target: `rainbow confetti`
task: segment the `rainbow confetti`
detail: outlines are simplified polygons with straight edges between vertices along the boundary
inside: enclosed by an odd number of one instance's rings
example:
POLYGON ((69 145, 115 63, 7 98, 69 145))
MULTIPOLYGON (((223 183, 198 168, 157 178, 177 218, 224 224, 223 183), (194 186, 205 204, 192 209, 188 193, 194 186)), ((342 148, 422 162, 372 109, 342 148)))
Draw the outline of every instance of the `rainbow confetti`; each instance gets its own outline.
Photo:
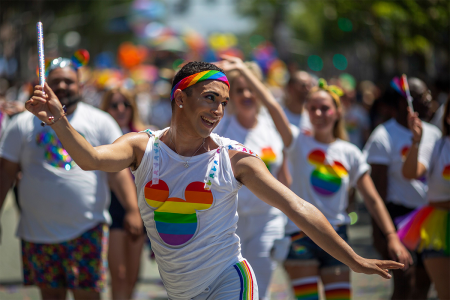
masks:
POLYGON ((169 245, 176 246, 184 244, 191 240, 197 231, 198 223, 197 211, 205 210, 210 208, 213 202, 213 196, 210 190, 204 190, 204 182, 192 182, 186 187, 185 194, 186 200, 178 198, 169 198, 169 188, 163 180, 159 179, 159 183, 154 185, 151 181, 147 183, 144 189, 145 200, 150 206, 156 208, 154 212, 154 218, 156 225, 156 229, 159 235, 164 242, 169 245))

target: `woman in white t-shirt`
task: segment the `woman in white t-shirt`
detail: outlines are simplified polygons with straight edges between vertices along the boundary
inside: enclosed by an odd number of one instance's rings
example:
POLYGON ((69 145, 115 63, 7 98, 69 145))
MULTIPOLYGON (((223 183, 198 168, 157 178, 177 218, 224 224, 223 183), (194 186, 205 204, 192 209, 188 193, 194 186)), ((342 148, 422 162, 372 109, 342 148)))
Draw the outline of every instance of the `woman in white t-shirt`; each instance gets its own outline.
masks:
MULTIPOLYGON (((230 83, 230 115, 215 128, 214 132, 222 136, 236 141, 250 148, 260 157, 274 177, 280 180, 286 178, 286 174, 281 174, 287 172, 286 164, 283 164, 283 142, 270 116, 265 112, 260 112, 261 104, 250 88, 246 80, 239 71, 234 70, 226 73, 230 83)), ((239 217, 236 233, 240 239, 242 255, 249 261, 256 275, 260 299, 268 299, 268 289, 272 273, 276 267, 276 263, 271 258, 270 253, 276 239, 283 239, 286 218, 281 211, 263 202, 248 189, 244 186, 239 191, 238 211, 239 217)), ((246 62, 246 66, 261 80, 262 76, 261 71, 256 63, 246 62)))
POLYGON ((235 233, 237 218, 237 192, 243 184, 265 202, 281 210, 309 235, 317 244, 356 271, 391 278, 387 270, 404 267, 399 262, 365 259, 358 255, 336 233, 319 210, 297 196, 272 176, 263 162, 250 150, 236 142, 211 133, 223 116, 223 110, 229 99, 229 84, 223 70, 214 65, 203 62, 189 62, 175 75, 171 94, 173 114, 170 128, 153 133, 130 133, 122 136, 112 144, 95 148, 74 129, 67 120, 59 100, 47 84, 35 88, 33 97, 26 104, 26 108, 53 129, 69 154, 80 168, 87 170, 98 169, 109 172, 117 171, 131 167, 135 175, 140 213, 151 241, 160 273, 170 299, 174 300, 229 299, 258 299, 258 290, 254 274, 250 266, 241 255, 238 238, 235 233))
MULTIPOLYGON (((319 87, 314 87, 308 95, 306 105, 313 130, 313 136, 306 135, 296 127, 290 125, 282 109, 260 81, 244 68, 242 62, 236 58, 228 58, 227 70, 238 69, 244 76, 257 97, 262 101, 270 113, 287 149, 288 156, 294 166, 292 190, 299 196, 314 205, 324 214, 340 236, 347 240, 346 225, 351 222, 346 212, 348 197, 348 189, 353 186, 357 186, 363 196, 368 209, 388 237, 390 252, 393 258, 407 265, 412 262, 410 255, 398 238, 392 221, 381 198, 378 194, 369 175, 370 169, 361 152, 355 145, 345 141, 345 132, 341 119, 342 111, 337 88, 328 87, 323 79, 319 81, 319 87)), ((320 277, 324 285, 326 298, 339 296, 342 300, 350 297, 350 273, 347 267, 317 246, 303 231, 298 232, 298 228, 288 233, 292 241, 285 267, 291 279, 296 298, 318 299, 318 282, 320 277)))
POLYGON ((413 136, 413 143, 403 164, 402 171, 405 178, 412 179, 417 179, 427 174, 428 188, 427 199, 429 204, 416 210, 398 224, 398 234, 404 244, 411 250, 415 250, 421 254, 427 272, 434 283, 440 299, 450 299, 450 179, 450 96, 445 105, 442 130, 442 138, 435 142, 431 156, 427 156, 427 161, 423 162, 419 160, 421 150, 418 146, 422 138, 423 132, 422 123, 416 112, 413 116, 409 110, 408 124, 413 136))

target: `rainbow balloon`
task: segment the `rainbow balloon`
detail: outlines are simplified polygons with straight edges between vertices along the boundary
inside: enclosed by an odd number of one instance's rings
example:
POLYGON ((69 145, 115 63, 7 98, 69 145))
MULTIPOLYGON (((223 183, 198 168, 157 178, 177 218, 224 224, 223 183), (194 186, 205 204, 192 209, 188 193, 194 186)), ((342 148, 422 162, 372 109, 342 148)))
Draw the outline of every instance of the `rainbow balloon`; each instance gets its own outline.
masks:
POLYGON ((157 209, 154 212, 154 219, 157 231, 162 240, 167 244, 173 246, 178 246, 186 243, 191 240, 197 231, 198 223, 197 211, 205 210, 210 208, 213 202, 213 196, 210 190, 204 190, 204 182, 193 182, 188 185, 185 190, 185 196, 186 200, 179 198, 169 198, 169 188, 164 181, 160 179, 158 184, 153 185, 151 181, 147 183, 144 189, 145 201, 152 207, 157 209))

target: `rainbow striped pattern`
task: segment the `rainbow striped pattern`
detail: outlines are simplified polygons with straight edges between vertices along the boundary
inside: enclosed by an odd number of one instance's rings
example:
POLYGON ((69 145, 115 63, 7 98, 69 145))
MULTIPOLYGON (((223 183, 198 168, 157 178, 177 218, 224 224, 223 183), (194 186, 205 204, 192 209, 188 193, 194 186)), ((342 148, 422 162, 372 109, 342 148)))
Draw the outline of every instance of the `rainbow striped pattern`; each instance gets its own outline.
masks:
POLYGON ((442 176, 445 180, 450 181, 450 165, 446 165, 443 169, 442 176))
POLYGON ((398 225, 398 231, 397 233, 400 239, 407 248, 411 250, 417 250, 419 253, 426 249, 430 249, 438 251, 442 250, 448 255, 450 255, 450 211, 439 209, 429 206, 416 209, 405 217, 398 218, 395 220, 398 225))
POLYGON ((253 300, 254 296, 254 284, 253 275, 249 265, 247 261, 243 259, 243 261, 236 264, 234 266, 240 278, 241 288, 240 296, 239 300, 253 300))
POLYGON ((317 300, 319 299, 318 288, 318 277, 316 276, 312 276, 310 277, 305 277, 298 279, 292 281, 293 291, 294 289, 294 295, 296 300, 317 300))
POLYGON ((154 212, 154 219, 157 231, 162 240, 167 244, 173 246, 183 245, 191 240, 197 231, 198 221, 197 211, 205 210, 210 208, 213 202, 213 196, 210 190, 204 190, 204 182, 193 182, 188 185, 185 190, 185 196, 186 200, 179 198, 169 198, 169 188, 163 180, 159 179, 159 183, 155 185, 151 181, 146 184, 144 189, 145 201, 152 207, 157 209, 154 212))
POLYGON ((45 149, 44 155, 47 162, 54 167, 63 168, 69 171, 76 164, 71 158, 65 149, 63 148, 61 143, 57 137, 53 132, 48 131, 44 131, 37 134, 36 137, 36 141, 37 145, 45 149))
POLYGON ((325 294, 327 300, 346 300, 351 299, 351 287, 349 282, 336 282, 334 283, 328 284, 324 286, 325 294))
POLYGON ((344 166, 339 162, 335 161, 330 165, 326 163, 326 156, 325 152, 319 149, 315 149, 308 156, 308 162, 313 165, 317 168, 311 173, 310 181, 313 188, 319 195, 326 196, 330 196, 337 192, 341 186, 342 178, 348 175, 348 173, 344 166))
POLYGON ((276 155, 272 149, 271 147, 266 147, 261 150, 261 154, 260 156, 261 160, 265 163, 266 166, 269 170, 270 172, 270 164, 274 163, 276 160, 276 155))
POLYGON ((409 84, 408 86, 406 75, 401 76, 403 77, 394 77, 391 81, 391 87, 393 88, 401 95, 406 99, 407 99, 407 95, 409 94, 409 84))
POLYGON ((71 59, 71 61, 76 70, 77 69, 80 67, 87 65, 88 61, 89 63, 90 56, 88 51, 84 49, 78 49, 73 55, 71 59))
POLYGON ((176 84, 173 88, 171 92, 171 97, 170 95, 171 102, 174 98, 174 94, 177 89, 183 90, 199 82, 207 80, 214 80, 221 81, 227 84, 228 88, 230 88, 230 86, 227 78, 225 74, 219 71, 213 70, 209 70, 191 75, 185 78, 184 78, 176 84))

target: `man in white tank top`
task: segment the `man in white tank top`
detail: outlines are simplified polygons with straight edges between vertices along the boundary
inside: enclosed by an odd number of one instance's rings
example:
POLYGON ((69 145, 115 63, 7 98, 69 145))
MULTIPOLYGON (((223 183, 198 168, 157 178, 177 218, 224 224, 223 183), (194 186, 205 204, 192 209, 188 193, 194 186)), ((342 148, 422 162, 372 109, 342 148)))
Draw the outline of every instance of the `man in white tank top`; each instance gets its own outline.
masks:
POLYGON ((200 62, 191 62, 184 66, 174 77, 171 99, 173 114, 170 127, 159 132, 128 133, 107 146, 93 147, 71 127, 56 96, 48 86, 35 88, 34 95, 26 104, 27 109, 52 127, 75 162, 84 170, 99 170, 114 172, 130 167, 135 174, 141 215, 154 248, 161 275, 170 299, 258 299, 258 291, 254 274, 250 266, 240 254, 239 239, 235 234, 237 218, 237 191, 243 184, 261 200, 281 210, 319 246, 356 272, 379 275, 385 278, 391 278, 387 270, 403 268, 401 263, 360 258, 339 236, 320 211, 297 196, 272 176, 263 162, 249 149, 231 140, 223 138, 211 133, 223 117, 224 107, 229 102, 229 85, 223 70, 212 64, 200 62))

